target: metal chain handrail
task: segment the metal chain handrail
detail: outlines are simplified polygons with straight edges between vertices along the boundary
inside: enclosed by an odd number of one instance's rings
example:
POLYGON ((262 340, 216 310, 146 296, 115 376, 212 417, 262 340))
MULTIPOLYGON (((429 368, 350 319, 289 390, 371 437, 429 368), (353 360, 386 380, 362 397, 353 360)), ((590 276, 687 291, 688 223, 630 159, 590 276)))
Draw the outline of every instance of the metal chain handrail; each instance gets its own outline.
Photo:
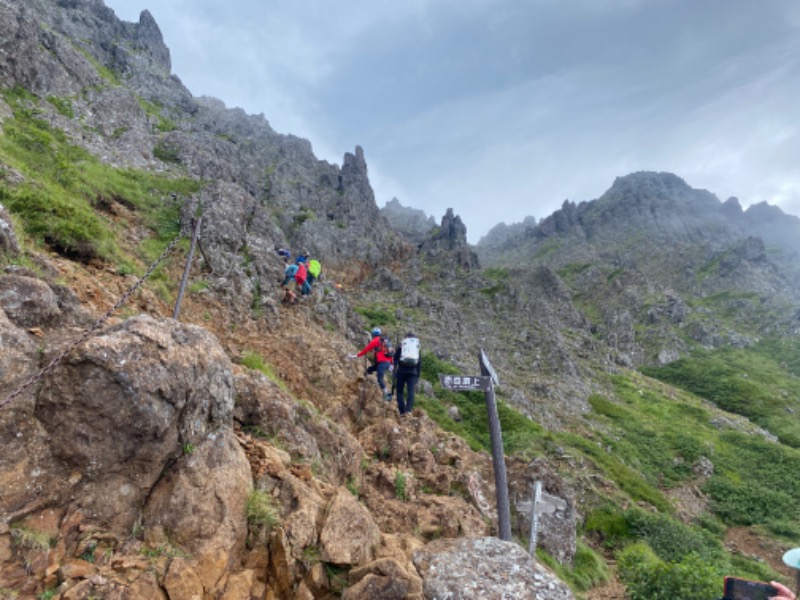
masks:
POLYGON ((126 302, 171 252, 177 244, 187 233, 186 229, 182 228, 178 235, 174 238, 158 258, 147 270, 138 281, 134 283, 108 311, 94 322, 92 326, 53 359, 44 367, 32 376, 13 392, 8 395, 0 404, 0 410, 58 365, 71 351, 84 342, 112 316, 114 312, 126 302))

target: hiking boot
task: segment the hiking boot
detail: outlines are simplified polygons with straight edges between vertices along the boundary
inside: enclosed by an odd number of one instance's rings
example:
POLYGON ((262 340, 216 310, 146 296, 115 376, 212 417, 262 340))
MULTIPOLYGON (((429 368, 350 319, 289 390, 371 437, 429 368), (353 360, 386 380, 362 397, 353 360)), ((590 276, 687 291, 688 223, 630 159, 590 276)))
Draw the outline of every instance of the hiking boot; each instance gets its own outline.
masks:
POLYGON ((390 402, 392 399, 392 393, 387 391, 384 395, 387 402, 390 402))

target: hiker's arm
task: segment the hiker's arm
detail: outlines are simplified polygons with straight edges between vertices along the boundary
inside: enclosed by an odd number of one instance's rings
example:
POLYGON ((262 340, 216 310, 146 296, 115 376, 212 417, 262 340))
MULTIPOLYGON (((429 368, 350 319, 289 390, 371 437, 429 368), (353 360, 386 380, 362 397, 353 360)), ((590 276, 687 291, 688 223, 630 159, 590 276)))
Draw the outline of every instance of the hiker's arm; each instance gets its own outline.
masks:
POLYGON ((380 337, 374 337, 357 355, 359 358, 377 347, 380 341, 380 337))

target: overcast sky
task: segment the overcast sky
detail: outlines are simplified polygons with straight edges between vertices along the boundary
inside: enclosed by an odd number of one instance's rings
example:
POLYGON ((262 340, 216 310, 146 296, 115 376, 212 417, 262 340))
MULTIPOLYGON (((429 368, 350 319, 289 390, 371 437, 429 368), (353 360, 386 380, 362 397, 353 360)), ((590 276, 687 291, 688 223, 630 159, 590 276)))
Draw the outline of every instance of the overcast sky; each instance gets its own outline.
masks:
POLYGON ((560 207, 565 198, 578 202, 599 197, 618 176, 641 170, 669 171, 723 199, 736 195, 744 207, 764 200, 800 216, 800 2, 792 0, 354 0, 339 2, 312 0, 104 0, 122 20, 136 22, 145 8, 155 17, 171 52, 173 71, 195 96, 210 95, 252 114, 263 113, 275 130, 309 139, 318 157, 340 165, 344 153, 363 146, 378 206, 396 197, 405 205, 423 209, 438 221, 449 206, 463 218, 473 244, 498 222, 515 223, 530 215, 542 219, 560 207))

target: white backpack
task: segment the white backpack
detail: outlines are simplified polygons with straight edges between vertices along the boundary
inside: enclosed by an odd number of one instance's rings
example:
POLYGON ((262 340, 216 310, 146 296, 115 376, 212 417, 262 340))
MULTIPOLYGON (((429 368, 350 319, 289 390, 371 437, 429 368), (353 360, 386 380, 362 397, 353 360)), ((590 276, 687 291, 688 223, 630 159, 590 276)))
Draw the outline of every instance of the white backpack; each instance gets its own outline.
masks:
POLYGON ((420 351, 420 343, 418 338, 414 337, 405 337, 401 343, 401 351, 399 361, 400 366, 414 366, 418 364, 420 351))

